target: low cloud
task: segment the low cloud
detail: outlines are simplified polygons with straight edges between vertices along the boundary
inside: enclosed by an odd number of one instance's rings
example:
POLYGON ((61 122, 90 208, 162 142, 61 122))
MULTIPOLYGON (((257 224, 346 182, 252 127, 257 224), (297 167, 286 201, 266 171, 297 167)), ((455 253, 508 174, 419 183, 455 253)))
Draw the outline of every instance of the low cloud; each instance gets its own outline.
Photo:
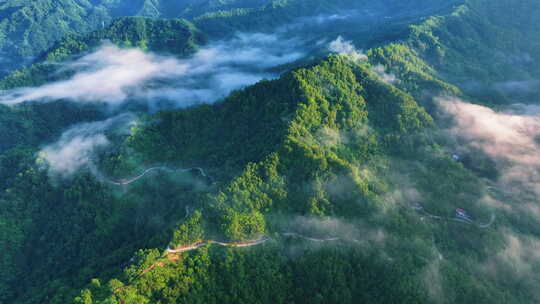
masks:
POLYGON ((520 115, 540 116, 540 107, 539 105, 531 104, 514 104, 509 108, 509 112, 513 114, 520 115))
POLYGON ((294 18, 276 29, 277 33, 288 35, 293 35, 298 34, 304 37, 319 37, 324 36, 324 33, 328 33, 330 29, 338 27, 342 29, 348 25, 350 27, 361 22, 365 22, 373 17, 367 10, 361 11, 357 9, 340 9, 322 13, 298 17, 294 18))
POLYGON ((92 163, 96 151, 103 149, 109 146, 110 142, 104 132, 112 129, 116 132, 123 132, 127 131, 127 127, 136 119, 132 114, 124 114, 102 121, 77 124, 63 133, 58 141, 43 148, 39 154, 38 162, 45 162, 50 174, 55 176, 59 175, 63 177, 67 177, 73 174, 83 167, 92 163))
POLYGON ((23 102, 40 100, 47 101, 65 99, 82 102, 103 102, 111 104, 117 104, 125 101, 135 88, 144 84, 153 79, 176 77, 186 72, 188 67, 181 64, 175 59, 145 53, 136 49, 121 49, 109 43, 105 43, 99 50, 83 57, 76 62, 68 63, 63 67, 67 70, 76 72, 70 79, 51 83, 35 88, 24 88, 6 92, 0 97, 0 101, 5 104, 11 105, 23 102))
POLYGON ((514 81, 498 82, 492 85, 494 89, 502 91, 506 93, 527 93, 534 92, 540 89, 540 81, 536 80, 523 80, 519 81, 514 81))
POLYGON ((515 64, 521 65, 530 64, 534 62, 535 60, 531 55, 530 53, 518 53, 520 54, 509 55, 511 56, 506 56, 506 61, 510 63, 515 64))
POLYGON ((336 53, 350 57, 354 61, 366 60, 367 56, 361 52, 357 50, 351 41, 346 40, 342 37, 338 35, 338 38, 330 43, 328 47, 330 51, 336 53))
POLYGON ((379 64, 379 65, 374 66, 372 69, 379 77, 383 82, 390 84, 394 83, 397 81, 397 77, 393 74, 389 73, 387 73, 386 68, 382 65, 379 64))
POLYGON ((437 259, 432 261, 426 266, 421 274, 421 282, 425 288, 428 296, 434 303, 444 303, 445 296, 444 287, 444 278, 441 272, 441 261, 437 259))
POLYGON ((144 101, 152 106, 161 102, 167 106, 181 107, 199 103, 210 103, 224 97, 233 90, 252 84, 266 78, 272 78, 278 76, 267 70, 300 59, 304 54, 301 49, 299 40, 285 39, 277 35, 257 34, 238 34, 230 40, 214 42, 202 48, 189 59, 181 60, 173 57, 146 53, 137 49, 124 49, 106 42, 95 52, 87 55, 74 62, 63 64, 62 69, 74 72, 72 77, 66 80, 51 83, 35 88, 23 88, 1 92, 0 103, 12 105, 27 101, 52 101, 61 99, 79 102, 104 103, 110 105, 118 105, 130 100, 144 101))
POLYGON ((312 16, 301 17, 296 19, 291 23, 283 26, 278 29, 278 32, 288 32, 302 30, 312 29, 315 27, 329 26, 339 22, 348 21, 354 17, 359 16, 359 12, 355 10, 350 10, 346 11, 342 11, 331 14, 320 14, 312 16))
POLYGON ((462 86, 468 93, 484 95, 485 93, 491 94, 495 93, 511 101, 519 100, 528 101, 532 98, 537 98, 537 93, 540 92, 540 80, 532 79, 527 79, 504 81, 500 82, 486 83, 473 79, 469 79, 459 84, 461 88, 462 86))
POLYGON ((312 23, 319 24, 324 24, 341 20, 345 20, 350 18, 355 15, 351 12, 352 13, 345 13, 327 14, 323 14, 312 17, 307 20, 312 20, 312 23))
POLYGON ((403 180, 399 182, 396 181, 395 184, 399 186, 384 194, 380 199, 382 203, 383 203, 381 207, 386 209, 382 209, 381 211, 393 210, 397 206, 403 206, 412 207, 416 203, 422 202, 422 196, 418 190, 408 183, 405 176, 402 176, 403 180))
POLYGON ((73 174, 84 165, 90 162, 91 154, 94 150, 109 145, 108 139, 102 134, 97 134, 93 135, 69 137, 64 137, 58 142, 43 149, 39 154, 48 162, 51 173, 59 173, 65 176, 73 174))
POLYGON ((506 282, 510 279, 518 281, 524 286, 523 290, 527 291, 534 298, 535 302, 540 301, 540 293, 536 288, 540 282, 537 270, 540 265, 540 241, 534 238, 522 235, 509 231, 501 231, 505 241, 504 249, 492 256, 484 263, 480 265, 481 271, 490 278, 506 282))
POLYGON ((497 112, 484 106, 467 103, 455 98, 439 99, 439 107, 444 114, 452 117, 454 124, 448 133, 463 143, 465 147, 482 151, 494 161, 500 174, 499 186, 521 196, 528 194, 532 198, 536 198, 540 193, 540 144, 538 140, 540 133, 540 117, 536 116, 538 112, 536 107, 518 106, 509 109, 505 112, 497 112))
POLYGON ((373 242, 376 244, 383 244, 386 237, 385 232, 381 229, 369 227, 360 223, 348 223, 340 219, 328 217, 316 217, 296 216, 285 223, 282 228, 284 234, 291 233, 302 237, 307 238, 331 241, 338 240, 367 245, 368 242, 373 242))

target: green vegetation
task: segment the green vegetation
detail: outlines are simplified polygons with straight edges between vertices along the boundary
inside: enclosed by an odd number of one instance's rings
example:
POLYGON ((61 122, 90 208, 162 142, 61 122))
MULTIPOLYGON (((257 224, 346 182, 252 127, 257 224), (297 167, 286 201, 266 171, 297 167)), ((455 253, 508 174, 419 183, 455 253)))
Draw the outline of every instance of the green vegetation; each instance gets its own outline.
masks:
MULTIPOLYGON (((252 295, 261 293, 267 301, 330 302, 354 302, 369 294, 381 303, 400 301, 407 303, 433 301, 422 280, 430 259, 434 259, 433 246, 449 257, 447 273, 442 265, 439 271, 470 283, 466 295, 449 286, 447 300, 493 302, 500 291, 489 281, 478 281, 475 273, 458 264, 465 258, 471 263, 481 262, 486 253, 471 260, 471 255, 481 246, 486 252, 497 249, 502 242, 494 231, 485 231, 435 222, 423 226, 408 206, 411 202, 390 199, 387 195, 393 191, 404 191, 393 175, 408 174, 430 208, 449 213, 463 203, 480 214, 486 212, 474 204, 482 193, 482 183, 462 166, 442 154, 432 151, 418 155, 418 151, 437 148, 425 135, 433 126, 431 117, 406 93, 395 87, 380 82, 366 63, 357 64, 345 57, 333 56, 320 64, 284 75, 278 80, 263 82, 234 94, 220 104, 161 113, 132 135, 128 142, 147 162, 192 163, 196 159, 192 151, 201 151, 199 164, 214 171, 221 181, 230 180, 201 202, 206 239, 250 240, 265 235, 274 235, 281 244, 241 251, 218 249, 213 246, 183 255, 180 264, 169 255, 167 259, 150 252, 138 270, 124 272, 122 292, 115 292, 112 286, 85 290, 83 296, 99 303, 110 301, 172 302, 213 301, 218 298, 249 302, 252 295), (357 246, 352 242, 317 250, 304 242, 298 249, 302 257, 299 261, 285 253, 294 242, 283 240, 280 235, 288 225, 281 217, 285 216, 307 217, 323 224, 328 215, 354 231, 378 226, 385 233, 384 241, 368 237, 369 247, 357 246), (243 292, 238 293, 220 278, 231 275, 248 276, 273 267, 280 269, 279 274, 293 281, 269 281, 285 285, 278 290, 261 291, 257 284, 269 284, 264 280, 241 283, 243 292), (193 265, 189 271, 203 274, 194 281, 205 286, 201 295, 186 284, 184 265, 193 265), (231 107, 241 110, 242 124, 232 124, 227 113, 231 107), (240 265, 213 272, 222 260, 232 259, 240 265), (253 251, 274 252, 267 260, 261 253, 256 262, 248 261, 253 251), (418 159, 434 170, 414 169, 418 159), (379 287, 370 287, 378 278, 374 273, 385 274, 379 287), (372 250, 382 250, 392 262, 376 256, 372 250), (230 139, 222 133, 226 126, 228 134, 238 134, 230 139), (205 150, 204 142, 215 143, 210 150, 205 150), (321 292, 306 295, 313 287, 321 292), (158 265, 150 272, 144 272, 150 265, 158 265), (234 267, 242 267, 247 273, 238 272, 234 267), (199 265, 202 256, 209 261, 199 265), (456 238, 457 230, 466 235, 456 238), (256 133, 272 129, 263 136, 256 133), (190 134, 194 139, 187 139, 182 134, 190 134), (313 263, 321 266, 314 272, 313 263), (186 151, 186 140, 192 144, 186 151), (224 171, 233 176, 218 175, 224 171), (218 260, 207 256, 220 255, 218 260), (243 149, 225 148, 229 145, 243 149), (131 273, 145 273, 134 277, 131 273), (460 194, 451 189, 462 189, 460 194), (201 122, 199 117, 209 120, 201 122)), ((193 225, 188 221, 174 235, 173 244, 192 244, 197 240, 185 232, 185 227, 193 225)), ((235 276, 230 279, 238 285, 246 279, 235 276)), ((304 227, 310 234, 318 227, 304 227)), ((336 233, 343 233, 344 228, 337 227, 336 233)))
MULTIPOLYGON (((16 1, 1 1, 0 6, 0 50, 11 55, 30 56, 35 56, 51 47, 54 43, 68 35, 73 34, 81 35, 104 27, 110 23, 113 18, 124 16, 138 16, 157 17, 162 14, 166 14, 170 18, 180 17, 182 9, 198 6, 202 9, 222 6, 217 3, 213 5, 208 1, 182 1, 180 5, 178 1, 166 0, 137 0, 133 1, 119 0, 101 0, 89 1, 67 0, 18 0, 16 1), (151 7, 158 7, 158 13, 152 13, 151 7)), ((228 5, 232 5, 232 1, 228 1, 228 5)))
POLYGON ((226 10, 213 11, 193 17, 193 22, 201 29, 211 37, 222 37, 238 31, 273 31, 289 26, 294 27, 293 34, 315 40, 340 35, 344 35, 356 40, 357 45, 364 47, 400 38, 407 34, 407 28, 412 23, 418 22, 430 14, 451 8, 457 1, 427 1, 421 0, 409 2, 391 0, 375 2, 371 1, 325 0, 274 0, 264 6, 256 7, 241 6, 226 10), (314 27, 320 27, 322 32, 318 33, 312 31, 314 27))
MULTIPOLYGON (((79 37, 96 30, 102 30, 106 27, 116 18, 124 16, 158 17, 175 18, 189 17, 198 12, 206 12, 214 9, 256 6, 267 0, 257 1, 210 1, 187 0, 180 1, 168 0, 52 0, 11 0, 0 2, 0 65, 0 74, 18 68, 31 63, 59 41, 68 36, 75 35, 79 37)), ((175 29, 176 24, 163 21, 158 24, 164 27, 164 31, 175 29)), ((143 29, 148 35, 138 42, 152 38, 150 34, 159 32, 151 28, 143 29)), ((73 51, 84 46, 79 44, 71 44, 69 50, 73 51)), ((128 33, 133 30, 140 34, 140 29, 124 29, 124 33, 128 33)), ((175 42, 170 39, 168 47, 173 47, 175 42)), ((131 26, 121 22, 116 27, 131 26)), ((118 34, 118 29, 113 26, 110 30, 118 34)), ((93 38, 100 38, 99 34, 93 38)), ((142 22, 135 27, 140 27, 142 22)))
POLYGON ((538 56, 539 51, 537 43, 530 43, 537 40, 538 25, 529 17, 537 15, 540 11, 540 4, 524 2, 517 5, 514 1, 506 0, 494 2, 478 0, 473 0, 455 10, 451 15, 432 17, 419 25, 411 27, 410 37, 403 42, 391 44, 369 51, 370 59, 373 63, 383 64, 399 77, 410 92, 427 91, 447 91, 453 94, 459 94, 456 88, 448 87, 437 79, 456 85, 466 94, 485 103, 497 104, 506 104, 510 102, 521 102, 528 103, 534 100, 539 88, 524 91, 514 90, 505 90, 505 82, 535 82, 540 70, 538 56), (425 86, 435 79, 436 85, 429 87, 425 86))
POLYGON ((83 36, 77 35, 69 35, 58 42, 42 55, 44 61, 14 72, 0 81, 0 89, 19 87, 37 86, 52 81, 62 79, 70 75, 65 72, 59 72, 56 63, 67 60, 85 53, 94 50, 105 41, 109 41, 121 47, 135 47, 156 52, 185 56, 193 53, 200 44, 204 43, 205 38, 194 26, 185 20, 177 19, 166 20, 158 19, 151 19, 140 17, 125 17, 117 19, 105 28, 83 36))
POLYGON ((37 1, 29 0, 3 1, 0 5, 0 14, 1 18, 0 27, 0 49, 12 55, 29 56, 34 56, 47 49, 57 40, 69 33, 83 33, 95 29, 104 22, 109 22, 111 18, 105 7, 92 5, 85 1, 61 0, 41 0, 37 1))
POLYGON ((83 38, 75 36, 66 37, 61 40, 45 53, 45 58, 49 61, 58 61, 70 56, 76 55, 95 48, 105 40, 108 40, 115 44, 125 47, 135 47, 145 50, 151 50, 155 52, 165 52, 181 56, 187 55, 193 52, 196 47, 204 41, 201 35, 188 21, 179 19, 172 19, 168 20, 160 19, 151 19, 139 17, 124 17, 115 20, 111 25, 104 29, 92 32, 83 38))
MULTIPOLYGON (((439 131, 448 123, 437 115, 432 96, 454 95, 494 106, 525 100, 535 90, 513 96, 500 88, 499 83, 535 80, 538 76, 538 25, 534 20, 540 6, 532 2, 469 0, 446 14, 409 26, 426 12, 450 7, 438 4, 397 21, 400 40, 382 44, 394 34, 378 36, 378 42, 353 37, 360 45, 377 44, 366 52, 368 59, 357 61, 345 55, 330 55, 317 62, 234 92, 218 103, 147 114, 126 134, 105 134, 112 143, 111 149, 99 153, 92 165, 67 178, 52 174, 36 155, 44 145, 57 139, 65 128, 79 122, 105 118, 98 106, 83 106, 60 102, 0 107, 0 131, 0 159, 0 303, 496 303, 536 303, 538 259, 521 255, 509 265, 499 264, 513 244, 505 235, 514 230, 534 244, 540 235, 536 219, 498 209, 497 221, 487 229, 450 219, 457 208, 465 208, 476 219, 486 223, 494 211, 481 201, 490 190, 495 199, 518 203, 487 186, 499 174, 487 158, 477 163, 452 160, 449 144, 439 131), (124 187, 110 182, 135 175, 156 164, 174 168, 204 168, 153 173, 124 187), (196 250, 174 253, 164 248, 184 248, 209 240, 239 245, 266 236, 270 240, 247 248, 207 243, 196 250), (398 78, 394 81, 383 81, 379 65, 398 78), (413 209, 419 203, 427 214, 413 209), (471 87, 471 78, 480 84, 471 87)), ((63 35, 42 57, 50 61, 63 61, 95 48, 104 38, 122 46, 186 56, 195 50, 205 36, 223 37, 252 23, 256 29, 279 25, 305 14, 331 12, 350 3, 343 1, 310 1, 290 0, 248 5, 243 1, 206 1, 184 6, 165 1, 142 1, 131 6, 121 1, 101 1, 100 5, 137 14, 163 16, 160 9, 194 18, 192 23, 182 19, 118 18, 107 27, 82 36, 63 35)), ((67 76, 53 73, 53 65, 37 64, 0 81, 0 88, 38 85, 67 76)), ((404 11, 424 2, 399 3, 404 11)))

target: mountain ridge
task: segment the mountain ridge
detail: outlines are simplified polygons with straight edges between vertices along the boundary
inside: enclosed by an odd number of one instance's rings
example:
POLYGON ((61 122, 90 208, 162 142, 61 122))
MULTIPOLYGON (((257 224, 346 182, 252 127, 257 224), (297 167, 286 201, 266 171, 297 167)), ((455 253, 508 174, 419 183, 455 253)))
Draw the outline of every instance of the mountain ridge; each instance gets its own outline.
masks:
MULTIPOLYGON (((496 5, 484 0, 469 0, 442 16, 434 16, 410 26, 405 38, 369 48, 364 54, 351 46, 286 72, 272 80, 264 80, 235 91, 216 103, 167 110, 145 115, 117 131, 109 130, 102 134, 111 144, 88 158, 87 166, 68 177, 56 176, 41 147, 56 137, 61 144, 63 135, 44 134, 23 144, 16 138, 0 157, 5 179, 0 200, 0 248, 10 248, 1 258, 0 299, 9 303, 188 303, 358 303, 532 303, 537 299, 535 270, 539 262, 532 253, 537 248, 539 232, 534 213, 536 201, 523 195, 534 189, 505 179, 515 159, 500 160, 480 145, 469 147, 470 141, 491 143, 486 134, 463 139, 459 136, 471 135, 470 120, 460 121, 462 112, 483 123, 477 112, 495 119, 502 129, 511 116, 535 125, 526 106, 512 105, 538 93, 533 85, 528 92, 515 94, 496 84, 534 79, 538 73, 534 29, 518 34, 529 25, 507 18, 504 33, 496 23, 513 8, 523 20, 531 20, 538 5, 514 7, 515 1, 505 0, 496 5), (228 248, 207 243, 192 251, 167 255, 167 248, 183 248, 204 239, 235 243, 266 237, 273 239, 249 248, 228 248), (102 176, 136 176, 142 171, 145 177, 127 185, 112 184, 102 176), (203 171, 160 172, 154 168, 199 168, 203 171), (482 84, 480 91, 463 84, 470 77, 482 84), (309 242, 309 238, 340 240, 331 244, 309 242), (469 224, 477 222, 494 218, 487 228, 469 224), (508 73, 497 72, 490 60, 500 63, 508 73), (286 237, 282 234, 306 235, 307 239, 286 237), (468 32, 475 39, 458 39, 468 32), (507 114, 508 106, 518 107, 507 114), (521 43, 524 36, 532 43, 521 43)), ((197 47, 198 31, 187 21, 129 17, 117 20, 118 32, 107 28, 86 36, 96 38, 79 49, 66 39, 51 54, 60 58, 95 45, 108 33, 119 38, 112 41, 122 45, 125 36, 139 46, 149 34, 149 49, 187 55, 197 47), (162 36, 143 31, 148 27, 170 25, 188 34, 171 49, 154 44, 162 36)), ((5 113, 18 112, 4 121, 8 129, 18 117, 37 115, 39 109, 61 107, 55 102, 43 106, 35 102, 4 109, 5 113)), ((41 127, 74 132, 82 126, 52 118, 59 126, 47 121, 22 126, 30 133, 41 127)), ((99 122, 101 113, 92 105, 72 120, 99 122)), ((520 139, 514 143, 530 149, 529 141, 520 139)), ((81 133, 101 144, 103 137, 81 133)), ((333 44, 348 43, 342 37, 333 44)))

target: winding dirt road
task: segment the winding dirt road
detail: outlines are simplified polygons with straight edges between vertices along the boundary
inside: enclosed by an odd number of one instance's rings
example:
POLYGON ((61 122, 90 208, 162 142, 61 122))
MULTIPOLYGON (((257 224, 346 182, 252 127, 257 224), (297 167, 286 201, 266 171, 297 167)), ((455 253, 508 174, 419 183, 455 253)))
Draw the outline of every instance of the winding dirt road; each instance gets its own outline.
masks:
POLYGON ((183 172, 187 172, 195 170, 199 171, 202 176, 208 178, 212 180, 212 178, 208 176, 204 170, 205 169, 203 169, 199 167, 177 169, 173 169, 166 167, 160 166, 162 167, 154 167, 147 169, 143 172, 137 176, 129 179, 122 179, 117 181, 113 180, 109 180, 107 179, 105 180, 111 184, 119 186, 123 186, 131 184, 143 178, 150 173, 154 171, 164 171, 168 173, 183 172))
POLYGON ((173 249, 169 248, 165 249, 167 254, 172 253, 180 253, 195 250, 202 247, 207 244, 217 244, 226 247, 249 247, 259 245, 264 243, 270 240, 270 238, 265 236, 264 237, 254 240, 242 242, 223 242, 211 240, 205 241, 200 241, 194 244, 185 246, 180 246, 173 249))
POLYGON ((489 228, 494 222, 496 218, 495 214, 491 214, 490 220, 486 223, 480 223, 476 221, 472 220, 466 220, 458 217, 450 218, 445 217, 432 214, 425 210, 423 206, 419 204, 415 204, 411 206, 411 207, 419 213, 423 214, 423 215, 434 219, 447 220, 459 222, 463 223, 477 226, 478 228, 485 229, 489 228))
POLYGON ((340 238, 336 237, 320 239, 316 238, 308 237, 297 233, 291 232, 284 232, 286 233, 282 233, 282 235, 288 237, 292 237, 299 238, 315 242, 319 242, 336 241, 340 240, 340 238))
POLYGON ((477 226, 484 229, 490 227, 494 222, 496 218, 495 214, 492 214, 489 221, 487 223, 483 224, 477 224, 477 226))
MULTIPOLYGON (((215 244, 226 247, 250 247, 260 245, 272 239, 269 237, 265 236, 258 239, 242 242, 223 242, 212 240, 204 241, 200 241, 194 244, 189 245, 185 246, 181 246, 174 248, 166 248, 166 254, 173 253, 180 253, 195 250, 202 247, 207 244, 215 244)), ((341 239, 337 237, 327 238, 315 238, 302 235, 297 233, 291 232, 285 232, 280 234, 286 237, 292 237, 299 238, 310 241, 315 242, 320 242, 337 241, 341 239)))

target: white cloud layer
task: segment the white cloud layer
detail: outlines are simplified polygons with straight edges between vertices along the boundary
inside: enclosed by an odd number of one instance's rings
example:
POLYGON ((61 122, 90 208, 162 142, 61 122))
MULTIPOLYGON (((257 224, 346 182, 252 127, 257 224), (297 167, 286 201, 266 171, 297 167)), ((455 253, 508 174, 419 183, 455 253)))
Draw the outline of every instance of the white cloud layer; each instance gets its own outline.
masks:
POLYGON ((295 40, 285 39, 275 35, 259 34, 237 34, 233 39, 213 43, 201 49, 188 59, 180 60, 173 57, 146 53, 137 49, 122 49, 107 42, 93 53, 87 55, 74 62, 65 64, 62 68, 74 72, 73 76, 67 80, 59 81, 32 88, 23 88, 1 92, 0 103, 13 105, 26 101, 52 101, 61 99, 87 103, 92 102, 119 105, 128 100, 136 100, 150 102, 164 100, 169 102, 168 106, 180 107, 198 103, 210 103, 222 98, 232 91, 254 83, 264 78, 270 78, 278 76, 266 70, 299 59, 305 54, 299 50, 299 42, 295 40))
POLYGON ((106 148, 110 143, 105 134, 106 130, 113 129, 117 132, 125 130, 136 118, 130 114, 124 114, 102 121, 77 124, 63 133, 58 141, 52 144, 45 146, 39 153, 39 159, 43 160, 47 163, 50 174, 66 177, 71 175, 84 166, 92 162, 95 151, 99 149, 106 148))
POLYGON ((480 265, 480 268, 489 278, 505 282, 509 280, 518 281, 528 291, 531 297, 531 302, 536 302, 540 301, 540 293, 537 287, 540 283, 540 278, 537 270, 540 265, 540 241, 536 238, 519 234, 508 230, 504 230, 500 232, 504 238, 505 242, 505 248, 492 256, 484 263, 480 265))
POLYGON ((450 131, 452 135, 462 140, 470 147, 483 151, 494 160, 501 175, 499 182, 505 188, 522 195, 528 192, 540 195, 540 118, 538 114, 538 107, 517 105, 507 112, 497 112, 484 106, 467 103, 455 98, 439 99, 439 107, 445 113, 452 116, 455 124, 450 131))
POLYGON ((390 73, 387 73, 386 69, 382 64, 381 66, 380 64, 373 67, 373 71, 377 74, 382 81, 386 83, 391 84, 397 81, 397 79, 395 75, 390 73))
POLYGON ((363 60, 367 59, 367 56, 361 52, 357 50, 351 41, 344 40, 344 38, 340 36, 335 40, 329 43, 329 50, 332 52, 347 56, 356 61, 363 60))

